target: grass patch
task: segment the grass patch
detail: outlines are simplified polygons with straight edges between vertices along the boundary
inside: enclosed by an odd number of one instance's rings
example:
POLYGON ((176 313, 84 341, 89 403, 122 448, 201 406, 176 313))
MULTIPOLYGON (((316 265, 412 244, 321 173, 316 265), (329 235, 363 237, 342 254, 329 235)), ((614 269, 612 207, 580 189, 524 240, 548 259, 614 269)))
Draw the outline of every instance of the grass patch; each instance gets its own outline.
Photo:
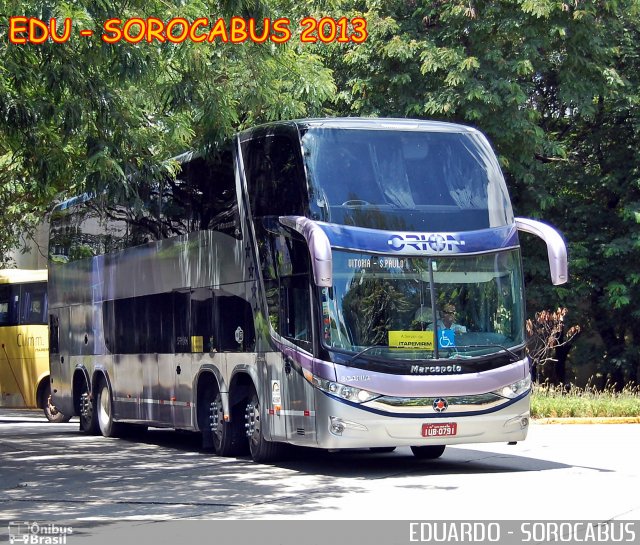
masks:
POLYGON ((561 386, 556 386, 545 384, 534 384, 531 406, 531 414, 533 418, 594 417, 640 417, 640 387, 636 385, 628 385, 621 391, 617 392, 611 387, 607 387, 603 390, 597 390, 590 386, 580 388, 572 385, 567 389, 561 386))

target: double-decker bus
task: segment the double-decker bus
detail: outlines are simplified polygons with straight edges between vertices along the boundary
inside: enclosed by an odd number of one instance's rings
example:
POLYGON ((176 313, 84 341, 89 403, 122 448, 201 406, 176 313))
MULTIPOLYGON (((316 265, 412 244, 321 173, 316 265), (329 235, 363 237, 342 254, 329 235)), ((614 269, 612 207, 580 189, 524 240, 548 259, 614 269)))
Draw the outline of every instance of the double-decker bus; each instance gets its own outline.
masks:
POLYGON ((56 423, 69 420, 51 404, 49 367, 47 320, 47 270, 4 269, 0 271, 0 407, 11 408, 42 408, 48 420, 56 423))
POLYGON ((102 195, 84 195, 63 203, 53 211, 50 238, 49 286, 51 368, 55 403, 66 414, 79 415, 84 431, 109 436, 149 425, 201 431, 204 445, 224 456, 249 452, 255 461, 275 460, 284 444, 333 449, 410 447, 417 458, 438 458, 449 444, 523 441, 529 428, 531 379, 524 338, 524 293, 518 229, 540 235, 547 244, 553 283, 567 281, 566 247, 559 233, 544 223, 514 217, 505 182, 491 146, 479 131, 465 126, 429 121, 346 118, 277 122, 242 132, 211 156, 188 154, 176 158, 182 167, 178 177, 139 187, 144 206, 102 195))

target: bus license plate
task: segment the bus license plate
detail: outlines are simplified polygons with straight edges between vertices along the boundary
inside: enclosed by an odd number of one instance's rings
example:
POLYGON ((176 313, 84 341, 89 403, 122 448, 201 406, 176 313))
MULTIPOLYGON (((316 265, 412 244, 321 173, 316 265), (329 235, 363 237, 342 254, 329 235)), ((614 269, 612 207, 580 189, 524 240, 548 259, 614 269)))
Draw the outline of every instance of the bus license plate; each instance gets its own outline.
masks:
POLYGON ((440 423, 436 424, 422 424, 422 437, 442 437, 455 436, 457 433, 457 423, 440 423))

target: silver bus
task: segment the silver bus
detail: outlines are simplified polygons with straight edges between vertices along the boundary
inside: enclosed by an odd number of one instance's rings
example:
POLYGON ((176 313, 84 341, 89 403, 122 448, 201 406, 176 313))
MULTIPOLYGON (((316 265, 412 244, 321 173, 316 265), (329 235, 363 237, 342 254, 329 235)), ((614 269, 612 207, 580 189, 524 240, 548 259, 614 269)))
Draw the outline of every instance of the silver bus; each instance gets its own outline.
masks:
POLYGON ((472 127, 408 119, 304 119, 273 123, 242 132, 213 154, 178 156, 181 169, 178 177, 139 186, 144 206, 104 195, 82 195, 58 205, 52 215, 49 252, 50 363, 54 403, 65 415, 79 415, 84 432, 112 436, 150 426, 200 431, 204 446, 223 456, 249 453, 256 462, 275 460, 285 444, 331 449, 367 448, 383 451, 409 445, 417 458, 437 458, 449 444, 523 441, 529 428, 531 379, 525 350, 523 281, 518 230, 538 234, 547 244, 552 280, 556 285, 567 281, 566 247, 560 235, 546 224, 514 217, 506 185, 495 155, 484 136, 472 127))

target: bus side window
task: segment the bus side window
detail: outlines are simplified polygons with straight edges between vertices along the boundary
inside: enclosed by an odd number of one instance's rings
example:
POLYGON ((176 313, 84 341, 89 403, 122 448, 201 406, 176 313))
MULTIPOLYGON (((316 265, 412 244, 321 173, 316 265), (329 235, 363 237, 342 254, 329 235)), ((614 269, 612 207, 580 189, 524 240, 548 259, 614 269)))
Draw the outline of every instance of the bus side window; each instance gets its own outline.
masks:
POLYGON ((210 352, 218 351, 218 342, 215 328, 213 310, 213 291, 209 288, 200 288, 192 290, 191 297, 191 328, 190 351, 195 353, 210 352))
POLYGON ((281 287, 281 302, 283 315, 282 320, 282 335, 305 349, 310 350, 312 345, 312 328, 310 310, 310 296, 308 275, 300 275, 283 279, 281 287))
POLYGON ((190 338, 190 297, 191 295, 189 291, 173 292, 173 328, 175 353, 191 353, 190 338))
POLYGON ((50 336, 49 341, 49 352, 53 354, 59 354, 59 320, 57 315, 51 314, 49 316, 49 332, 50 336))
POLYGON ((305 215, 304 189, 306 185, 303 174, 299 167, 301 160, 299 144, 288 136, 279 134, 257 137, 243 145, 243 151, 248 193, 253 217, 289 215, 305 215))
POLYGON ((242 298, 237 296, 229 295, 216 295, 215 302, 220 349, 224 351, 240 351, 242 352, 253 351, 255 346, 255 333, 253 313, 250 303, 242 298))
POLYGON ((105 344, 110 353, 121 354, 168 353, 174 352, 174 341, 173 302, 171 293, 157 294, 104 302, 102 306, 102 317, 105 336, 105 344))
POLYGON ((10 321, 9 319, 10 297, 10 293, 9 286, 0 286, 0 325, 9 325, 10 321))
POLYGON ((18 325, 18 320, 19 288, 16 286, 5 285, 0 287, 0 325, 18 325))
MULTIPOLYGON (((286 246, 287 266, 279 268, 280 282, 280 305, 281 309, 280 326, 280 334, 307 350, 311 350, 312 326, 310 302, 309 273, 309 252, 306 244, 298 234, 291 237, 281 237, 286 246)), ((278 262, 284 262, 283 258, 279 255, 278 262)))
POLYGON ((20 324, 47 324, 47 296, 45 283, 23 284, 21 291, 21 295, 20 324))

